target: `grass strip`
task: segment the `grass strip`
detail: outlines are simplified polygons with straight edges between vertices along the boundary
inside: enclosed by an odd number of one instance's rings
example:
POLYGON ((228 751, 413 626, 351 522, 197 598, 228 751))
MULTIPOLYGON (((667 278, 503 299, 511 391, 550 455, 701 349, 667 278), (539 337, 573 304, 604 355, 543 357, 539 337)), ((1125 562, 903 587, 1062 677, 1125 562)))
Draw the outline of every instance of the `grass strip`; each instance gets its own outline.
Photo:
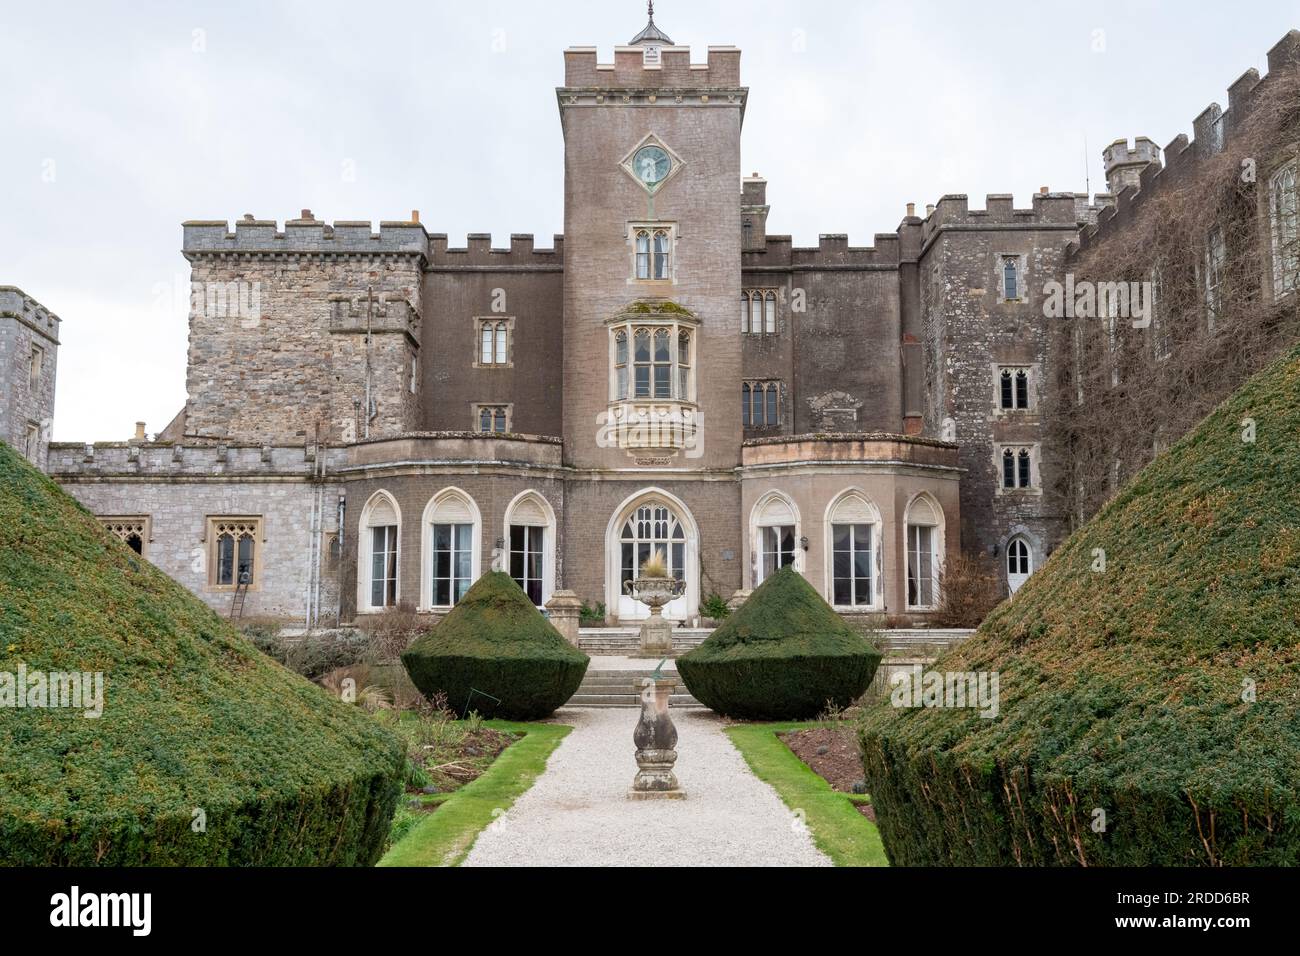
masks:
POLYGON ((484 726, 523 736, 502 753, 486 772, 471 783, 450 795, 437 810, 415 826, 384 855, 378 865, 394 867, 457 866, 464 860, 479 833, 509 808, 518 797, 529 789, 543 771, 552 752, 572 729, 567 725, 485 721, 484 726))
POLYGON ((801 812, 816 846, 830 857, 836 866, 889 866, 877 827, 856 809, 852 795, 837 792, 821 777, 811 770, 777 735, 782 733, 822 726, 816 723, 768 723, 735 725, 725 731, 756 776, 774 788, 783 801, 792 811, 801 812))

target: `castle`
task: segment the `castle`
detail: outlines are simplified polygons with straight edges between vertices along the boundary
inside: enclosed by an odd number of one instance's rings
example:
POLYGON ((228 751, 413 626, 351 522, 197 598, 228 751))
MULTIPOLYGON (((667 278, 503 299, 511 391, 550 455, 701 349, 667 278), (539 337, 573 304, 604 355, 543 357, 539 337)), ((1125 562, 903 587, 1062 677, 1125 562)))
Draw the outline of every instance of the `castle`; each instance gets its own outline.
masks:
MULTIPOLYGON (((321 622, 351 619, 408 601, 424 611, 445 612, 486 569, 506 569, 538 605, 577 599, 623 623, 648 614, 624 587, 651 553, 661 553, 684 590, 666 616, 693 623, 712 602, 742 595, 778 567, 792 563, 840 612, 924 623, 939 610, 942 567, 963 549, 993 557, 1012 592, 1048 557, 1070 528, 1070 504, 1049 491, 1070 461, 1049 437, 1050 389, 1063 360, 1044 313, 1044 285, 1064 279, 1080 246, 1108 242, 1161 168, 1161 150, 1144 137, 1106 149, 1107 195, 1042 190, 1022 209, 1007 195, 988 195, 982 209, 950 194, 862 248, 829 234, 811 249, 769 232, 765 180, 741 174, 740 141, 749 89, 742 84, 739 49, 714 46, 700 65, 652 21, 606 65, 592 48, 569 48, 557 101, 565 148, 564 232, 547 248, 520 234, 501 249, 479 234, 459 248, 418 221, 324 223, 307 210, 283 225, 254 218, 183 223, 183 253, 193 271, 186 407, 154 440, 48 444, 58 320, 16 290, 0 290, 0 355, 11 396, 4 433, 130 545, 220 610, 321 622)), ((1292 30, 1269 54, 1270 73, 1296 68, 1300 34, 1292 30)), ((1194 146, 1223 140, 1211 121, 1194 146)), ((1288 215, 1296 219, 1293 158, 1288 215)))

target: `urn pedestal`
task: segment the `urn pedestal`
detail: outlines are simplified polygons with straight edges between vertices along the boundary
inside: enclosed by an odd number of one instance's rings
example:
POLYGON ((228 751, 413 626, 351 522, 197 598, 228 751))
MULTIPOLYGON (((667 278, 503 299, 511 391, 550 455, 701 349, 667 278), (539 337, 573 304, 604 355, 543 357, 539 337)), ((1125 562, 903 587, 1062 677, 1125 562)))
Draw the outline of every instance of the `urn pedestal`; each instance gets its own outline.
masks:
POLYGON ((676 746, 678 735, 669 713, 671 694, 677 683, 675 678, 643 678, 641 697, 641 716, 632 736, 636 747, 635 758, 639 768, 629 793, 629 798, 636 800, 665 799, 685 799, 686 793, 680 788, 673 769, 677 758, 676 746))
POLYGON ((673 652, 672 641, 673 625, 661 615, 663 606, 681 595, 685 589, 685 582, 669 577, 642 577, 626 582, 624 591, 649 607, 651 615, 641 625, 639 637, 639 649, 635 656, 661 658, 671 656, 673 652))

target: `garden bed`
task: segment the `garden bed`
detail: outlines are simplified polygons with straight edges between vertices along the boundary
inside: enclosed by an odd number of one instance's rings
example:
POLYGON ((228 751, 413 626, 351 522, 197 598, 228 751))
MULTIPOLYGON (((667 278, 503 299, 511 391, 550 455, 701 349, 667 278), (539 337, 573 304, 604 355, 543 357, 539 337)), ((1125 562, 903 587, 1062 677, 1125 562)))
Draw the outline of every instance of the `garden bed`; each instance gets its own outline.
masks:
POLYGON ((848 724, 834 724, 790 731, 777 735, 805 765, 828 783, 834 791, 851 795, 857 812, 875 823, 875 811, 865 793, 865 784, 862 778, 861 754, 853 731, 848 724))
POLYGON ((399 714, 381 711, 381 716, 406 743, 408 759, 404 801, 399 805, 389 836, 389 846, 398 841, 421 819, 438 810, 451 795, 481 777, 504 751, 520 738, 518 733, 486 725, 476 717, 465 720, 452 720, 447 712, 419 713, 409 711, 399 714))

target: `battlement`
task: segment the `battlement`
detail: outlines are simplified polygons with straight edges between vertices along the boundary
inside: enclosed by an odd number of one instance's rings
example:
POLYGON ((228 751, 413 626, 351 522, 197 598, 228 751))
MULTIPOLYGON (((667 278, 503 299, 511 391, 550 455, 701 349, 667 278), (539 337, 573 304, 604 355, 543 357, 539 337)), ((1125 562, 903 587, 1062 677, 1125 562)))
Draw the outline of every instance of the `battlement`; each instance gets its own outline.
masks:
POLYGON ((311 216, 310 210, 304 210, 302 218, 286 221, 281 231, 275 220, 259 220, 248 214, 237 221, 232 232, 227 221, 188 221, 183 223, 183 254, 187 257, 230 254, 388 255, 414 255, 428 258, 428 236, 419 221, 383 221, 376 233, 369 221, 339 221, 332 225, 311 216))
POLYGON ((57 345, 59 341, 60 318, 20 289, 12 286, 0 286, 0 318, 15 318, 57 345))
POLYGON ((421 315, 410 301, 403 297, 392 297, 382 291, 371 303, 365 295, 346 295, 337 293, 329 295, 330 306, 329 329, 331 333, 364 333, 375 334, 398 333, 405 335, 414 345, 419 346, 421 334, 421 315))
POLYGON ((347 462, 347 451, 341 447, 321 448, 312 443, 285 446, 236 443, 109 442, 85 443, 57 442, 50 445, 48 472, 59 481, 107 479, 139 476, 194 479, 230 477, 309 478, 319 475, 322 469, 332 472, 347 462))
POLYGON ((1149 162, 1160 162, 1160 150, 1152 140, 1144 136, 1137 136, 1131 147, 1126 139, 1117 140, 1103 150, 1103 162, 1107 172, 1117 166, 1128 164, 1144 165, 1149 162))
POLYGON ((511 234, 509 248, 493 247, 491 233, 468 234, 465 247, 450 247, 447 234, 430 234, 429 239, 429 267, 432 271, 466 269, 489 271, 500 269, 512 269, 540 271, 555 271, 563 268, 563 234, 553 235, 551 248, 537 248, 533 234, 511 234))
MULTIPOLYGON (((1234 131, 1241 128, 1264 93, 1284 77, 1293 78, 1300 70, 1300 30, 1291 30, 1267 52, 1268 72, 1262 79, 1257 70, 1250 68, 1228 87, 1228 110, 1223 110, 1217 102, 1212 103, 1193 120, 1193 139, 1180 133, 1164 149, 1164 165, 1149 161, 1137 169, 1137 176, 1117 189, 1112 188, 1115 200, 1097 215, 1095 223, 1082 231, 1078 242, 1070 247, 1068 255, 1075 255, 1121 228, 1130 220, 1138 205, 1151 193, 1175 183, 1196 168, 1198 162, 1222 152, 1232 144, 1234 131)), ((1103 152, 1103 157, 1109 164, 1111 152, 1122 145, 1127 149, 1127 140, 1118 140, 1103 152)), ((1129 151, 1130 156, 1150 140, 1140 136, 1129 151)))
POLYGON ((619 91, 649 90, 694 91, 711 90, 740 91, 740 49, 728 46, 708 47, 707 64, 691 63, 691 47, 663 46, 655 48, 659 56, 641 46, 615 47, 613 64, 599 63, 596 47, 573 47, 565 51, 565 84, 561 91, 561 102, 567 104, 568 94, 594 90, 619 91))
POLYGON ((791 235, 767 236, 763 246, 745 250, 742 256, 742 269, 784 269, 807 271, 844 269, 851 270, 894 269, 899 265, 899 236, 893 232, 874 235, 874 246, 851 246, 847 234, 821 234, 817 247, 794 247, 791 235))
POLYGON ((1041 191, 1032 195, 1031 208, 1017 208, 1012 194, 987 194, 984 209, 970 209, 967 194, 946 194, 930 209, 922 225, 922 245, 927 246, 943 231, 952 229, 975 230, 991 227, 1016 226, 1046 228, 1073 228, 1077 226, 1076 193, 1041 191))
MULTIPOLYGON (((1144 136, 1135 137, 1133 145, 1129 146, 1127 139, 1119 139, 1103 150, 1103 162, 1108 190, 1113 194, 1118 194, 1127 186, 1139 187, 1142 173, 1147 166, 1153 164, 1158 168, 1161 161, 1161 152, 1152 140, 1144 136)), ((1217 115, 1218 108, 1216 103, 1212 108, 1217 115)))

